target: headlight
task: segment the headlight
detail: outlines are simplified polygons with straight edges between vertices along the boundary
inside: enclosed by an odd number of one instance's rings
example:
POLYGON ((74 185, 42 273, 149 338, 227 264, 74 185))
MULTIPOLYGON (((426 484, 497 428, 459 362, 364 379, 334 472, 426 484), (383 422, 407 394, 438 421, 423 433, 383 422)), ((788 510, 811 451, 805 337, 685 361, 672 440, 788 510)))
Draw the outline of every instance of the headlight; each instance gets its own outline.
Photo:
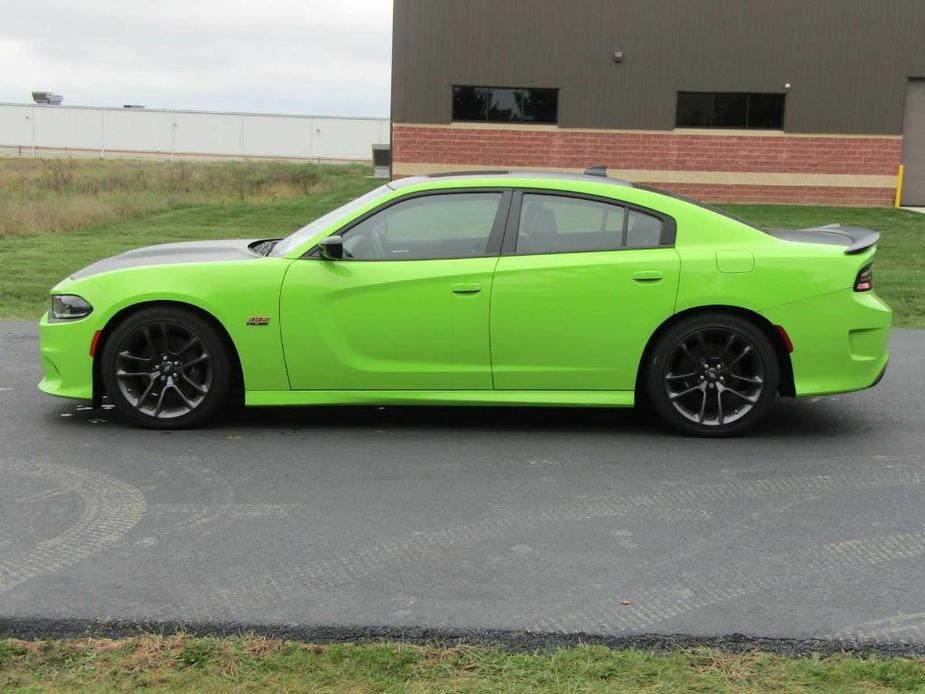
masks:
POLYGON ((51 295, 51 313, 53 317, 58 320, 68 320, 77 319, 85 317, 91 313, 93 309, 91 305, 81 297, 74 295, 51 295))

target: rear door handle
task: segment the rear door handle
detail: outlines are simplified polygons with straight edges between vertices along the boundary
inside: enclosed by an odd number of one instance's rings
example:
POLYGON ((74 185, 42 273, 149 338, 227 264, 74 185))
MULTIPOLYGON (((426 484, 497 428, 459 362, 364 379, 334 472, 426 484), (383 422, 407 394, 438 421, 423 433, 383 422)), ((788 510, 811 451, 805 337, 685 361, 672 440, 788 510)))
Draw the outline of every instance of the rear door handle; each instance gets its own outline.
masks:
POLYGON ((638 271, 633 273, 633 280, 642 283, 647 283, 658 282, 664 278, 664 273, 660 271, 651 270, 647 271, 638 271))
POLYGON ((452 288, 453 293, 460 294, 472 294, 480 292, 482 288, 480 283, 458 283, 452 285, 451 290, 452 288))

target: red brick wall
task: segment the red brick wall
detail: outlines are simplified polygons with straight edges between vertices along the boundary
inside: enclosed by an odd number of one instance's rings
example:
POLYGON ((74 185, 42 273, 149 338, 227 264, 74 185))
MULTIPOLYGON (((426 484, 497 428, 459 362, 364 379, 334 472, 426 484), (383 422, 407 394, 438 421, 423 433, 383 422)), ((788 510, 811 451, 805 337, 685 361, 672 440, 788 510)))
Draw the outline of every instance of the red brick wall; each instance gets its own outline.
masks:
POLYGON ((682 194, 705 202, 811 204, 842 206, 892 206, 894 202, 895 189, 885 188, 830 186, 806 186, 702 184, 691 184, 654 182, 649 184, 659 188, 682 194))
POLYGON ((421 127, 396 124, 393 129, 393 159, 400 174, 402 163, 417 164, 498 167, 525 167, 582 169, 591 164, 604 164, 613 169, 639 171, 638 180, 710 200, 752 202, 784 202, 883 205, 892 204, 893 189, 887 184, 880 187, 852 186, 848 175, 894 176, 901 159, 901 138, 873 137, 647 133, 564 130, 523 130, 450 127, 421 127), (646 181, 645 174, 649 172, 728 172, 806 174, 834 174, 842 179, 836 186, 815 177, 806 185, 781 185, 777 182, 761 183, 760 176, 742 184, 714 183, 664 183, 662 175, 646 181))

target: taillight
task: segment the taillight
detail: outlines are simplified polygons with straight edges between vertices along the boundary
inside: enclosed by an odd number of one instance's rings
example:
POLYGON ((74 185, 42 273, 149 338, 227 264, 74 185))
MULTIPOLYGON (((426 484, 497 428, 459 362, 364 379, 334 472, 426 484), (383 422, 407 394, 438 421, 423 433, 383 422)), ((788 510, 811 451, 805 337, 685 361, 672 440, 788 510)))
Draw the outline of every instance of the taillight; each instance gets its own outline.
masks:
POLYGON ((854 291, 859 292, 870 291, 873 287, 873 281, 872 266, 869 265, 860 270, 855 281, 854 287, 854 291))

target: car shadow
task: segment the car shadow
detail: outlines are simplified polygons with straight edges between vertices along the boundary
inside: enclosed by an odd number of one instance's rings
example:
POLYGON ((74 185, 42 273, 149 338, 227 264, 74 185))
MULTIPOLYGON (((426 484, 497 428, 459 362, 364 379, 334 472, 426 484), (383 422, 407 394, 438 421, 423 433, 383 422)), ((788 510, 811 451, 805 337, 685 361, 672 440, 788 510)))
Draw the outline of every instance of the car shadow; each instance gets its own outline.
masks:
MULTIPOLYGON (((300 430, 306 428, 349 430, 359 433, 366 429, 387 430, 566 433, 645 436, 669 436, 674 433, 650 410, 642 408, 470 407, 414 406, 388 407, 335 407, 239 409, 217 427, 247 429, 279 429, 300 430)), ((766 419, 744 436, 786 438, 809 436, 838 436, 849 430, 867 427, 871 424, 860 418, 848 417, 842 408, 833 408, 826 402, 807 403, 786 400, 776 403, 766 419)))
MULTIPOLYGON (((318 406, 314 407, 293 407, 235 408, 199 431, 284 431, 295 432, 307 430, 349 432, 359 436, 371 431, 482 432, 534 432, 538 434, 579 434, 646 438, 676 435, 646 408, 476 407, 420 406, 371 407, 361 406, 318 406)), ((753 429, 738 438, 772 438, 831 437, 844 435, 846 431, 866 431, 875 425, 859 411, 848 411, 829 400, 811 402, 783 399, 777 401, 768 416, 753 429)), ((48 412, 48 425, 56 427, 85 427, 89 425, 103 429, 133 429, 134 425, 120 416, 108 404, 101 409, 93 409, 86 403, 71 403, 48 412)))
POLYGON ((363 429, 483 431, 528 431, 597 432, 612 433, 616 430, 655 432, 662 430, 661 423, 652 415, 643 411, 628 409, 599 408, 404 406, 389 407, 334 406, 305 408, 264 408, 242 409, 234 413, 227 423, 238 428, 283 428, 300 429, 306 426, 329 429, 363 429))

